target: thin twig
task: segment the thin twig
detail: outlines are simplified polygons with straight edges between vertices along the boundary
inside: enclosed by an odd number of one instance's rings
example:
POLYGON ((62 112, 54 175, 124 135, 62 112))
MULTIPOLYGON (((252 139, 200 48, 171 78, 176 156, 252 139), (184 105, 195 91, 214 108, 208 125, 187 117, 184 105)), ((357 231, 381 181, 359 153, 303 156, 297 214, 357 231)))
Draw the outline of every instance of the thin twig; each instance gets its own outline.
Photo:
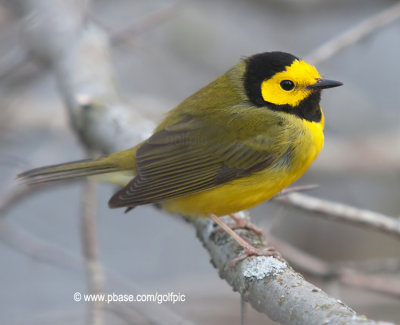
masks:
POLYGON ((89 13, 90 19, 104 30, 106 31, 110 40, 113 44, 130 43, 136 47, 142 49, 146 49, 146 46, 136 36, 141 33, 143 33, 159 24, 168 19, 174 14, 176 13, 178 6, 183 3, 179 1, 168 7, 151 14, 147 16, 138 22, 134 22, 128 26, 122 29, 118 30, 114 27, 109 24, 92 13, 89 13))
POLYGON ((292 192, 282 196, 277 197, 275 200, 282 203, 300 208, 308 211, 317 212, 317 213, 309 215, 320 216, 324 218, 328 217, 338 221, 366 227, 391 235, 400 240, 400 217, 392 217, 368 210, 356 208, 352 206, 327 200, 321 199, 304 194, 292 192))
POLYGON ((398 299, 400 298, 400 285, 399 281, 392 280, 382 276, 376 276, 363 274, 352 270, 342 270, 338 276, 339 281, 345 285, 350 285, 361 289, 379 293, 391 296, 398 299))
POLYGON ((116 43, 132 38, 133 36, 148 30, 168 19, 173 15, 176 14, 177 10, 183 3, 182 1, 177 1, 169 6, 147 16, 138 22, 133 23, 121 30, 110 32, 109 36, 112 41, 116 43))
POLYGON ((337 264, 345 266, 348 268, 358 270, 363 272, 367 274, 386 273, 400 273, 400 257, 398 258, 386 258, 370 259, 363 261, 348 261, 339 263, 337 264))
POLYGON ((318 64, 327 60, 347 48, 355 44, 374 32, 392 22, 400 18, 400 3, 396 3, 383 11, 368 18, 338 36, 323 44, 306 56, 305 60, 314 64, 318 64))
MULTIPOLYGON (((83 198, 82 203, 81 228, 81 234, 82 246, 86 264, 86 269, 89 285, 89 293, 99 295, 104 293, 104 276, 101 264, 98 255, 97 231, 96 220, 96 189, 97 185, 92 179, 87 179, 84 184, 83 198)), ((99 299, 90 304, 89 305, 89 324, 98 325, 102 325, 104 322, 103 312, 104 306, 104 302, 99 299)))
POLYGON ((297 192, 310 191, 319 187, 319 185, 317 184, 307 184, 309 185, 305 185, 293 186, 285 188, 278 193, 275 197, 275 198, 279 196, 285 195, 292 192, 297 192))
POLYGON ((7 192, 5 196, 0 199, 0 218, 4 216, 11 208, 15 207, 18 202, 23 199, 30 194, 34 192, 34 188, 32 187, 20 185, 15 187, 7 192))
POLYGON ((347 285, 397 298, 400 298, 400 282, 389 279, 386 277, 366 274, 358 270, 352 269, 345 265, 339 265, 335 263, 329 263, 313 256, 293 246, 286 242, 280 240, 269 234, 267 236, 268 242, 279 250, 285 259, 286 259, 295 267, 306 273, 325 279, 336 280, 340 283, 347 285))

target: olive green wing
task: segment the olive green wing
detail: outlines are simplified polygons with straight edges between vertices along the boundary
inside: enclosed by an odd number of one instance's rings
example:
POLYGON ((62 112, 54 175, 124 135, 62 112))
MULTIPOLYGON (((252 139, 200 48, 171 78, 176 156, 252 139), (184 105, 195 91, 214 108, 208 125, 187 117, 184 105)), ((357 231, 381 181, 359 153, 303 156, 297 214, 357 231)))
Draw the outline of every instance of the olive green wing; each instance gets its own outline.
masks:
POLYGON ((146 141, 136 152, 137 176, 127 185, 115 194, 109 201, 109 206, 113 208, 120 207, 132 207, 145 204, 154 203, 187 195, 213 188, 221 184, 246 176, 270 166, 280 154, 268 150, 269 146, 252 145, 251 139, 243 141, 227 138, 226 131, 223 127, 210 126, 205 123, 191 119, 187 119, 157 132, 146 141))

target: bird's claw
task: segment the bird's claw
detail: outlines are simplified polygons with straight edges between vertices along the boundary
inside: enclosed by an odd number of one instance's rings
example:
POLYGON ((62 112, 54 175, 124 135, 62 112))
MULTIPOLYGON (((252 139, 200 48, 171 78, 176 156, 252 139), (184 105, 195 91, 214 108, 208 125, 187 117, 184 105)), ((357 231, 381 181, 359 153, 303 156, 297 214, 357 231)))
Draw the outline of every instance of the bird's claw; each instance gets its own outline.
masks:
POLYGON ((280 255, 277 250, 273 247, 257 248, 249 244, 248 246, 244 247, 245 253, 235 258, 231 261, 231 266, 234 267, 237 263, 250 256, 265 256, 269 257, 280 258, 280 255))

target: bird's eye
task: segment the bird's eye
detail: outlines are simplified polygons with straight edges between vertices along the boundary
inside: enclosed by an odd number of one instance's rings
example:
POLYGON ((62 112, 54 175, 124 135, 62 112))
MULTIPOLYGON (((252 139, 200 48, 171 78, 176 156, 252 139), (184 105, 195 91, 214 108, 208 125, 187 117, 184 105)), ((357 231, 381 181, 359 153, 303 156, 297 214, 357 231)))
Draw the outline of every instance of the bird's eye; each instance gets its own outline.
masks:
POLYGON ((290 80, 284 80, 280 82, 280 85, 283 90, 288 91, 292 90, 295 86, 294 82, 293 82, 290 80))

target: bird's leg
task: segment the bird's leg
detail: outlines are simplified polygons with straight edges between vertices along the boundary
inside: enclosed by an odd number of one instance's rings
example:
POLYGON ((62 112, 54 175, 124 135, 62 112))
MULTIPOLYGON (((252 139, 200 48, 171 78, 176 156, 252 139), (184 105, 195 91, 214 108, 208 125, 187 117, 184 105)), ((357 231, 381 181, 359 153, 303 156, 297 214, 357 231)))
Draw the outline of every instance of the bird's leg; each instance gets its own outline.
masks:
POLYGON ((246 228, 252 230, 258 235, 262 237, 264 236, 263 231, 259 228, 250 222, 234 213, 233 213, 229 215, 231 218, 235 223, 235 225, 229 227, 232 229, 242 228, 246 228))
POLYGON ((277 251, 273 247, 261 248, 257 248, 253 246, 246 241, 235 232, 224 222, 220 218, 214 214, 211 214, 208 216, 224 230, 241 246, 242 246, 245 251, 245 253, 236 258, 231 261, 231 265, 234 266, 238 262, 247 257, 252 255, 263 256, 271 256, 278 257, 279 255, 277 251))

